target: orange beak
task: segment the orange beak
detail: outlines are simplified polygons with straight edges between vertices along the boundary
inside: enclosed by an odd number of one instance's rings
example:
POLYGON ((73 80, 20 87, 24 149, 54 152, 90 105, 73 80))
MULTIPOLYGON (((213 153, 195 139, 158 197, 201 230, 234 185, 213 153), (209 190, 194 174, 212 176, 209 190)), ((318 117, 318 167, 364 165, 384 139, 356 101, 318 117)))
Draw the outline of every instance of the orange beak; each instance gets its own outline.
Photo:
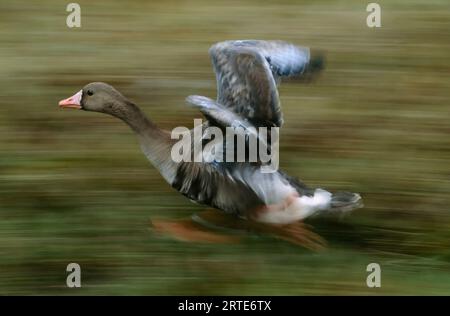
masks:
POLYGON ((59 106, 62 108, 69 108, 80 109, 82 108, 81 104, 82 94, 82 90, 81 90, 72 96, 59 102, 59 106))

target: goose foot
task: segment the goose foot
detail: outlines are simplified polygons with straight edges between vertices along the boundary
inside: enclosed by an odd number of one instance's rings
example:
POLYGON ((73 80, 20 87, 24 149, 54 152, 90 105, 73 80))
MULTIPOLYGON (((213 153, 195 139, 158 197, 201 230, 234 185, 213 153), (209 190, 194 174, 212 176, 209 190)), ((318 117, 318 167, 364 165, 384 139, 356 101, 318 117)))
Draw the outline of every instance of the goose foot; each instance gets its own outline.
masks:
POLYGON ((312 227, 304 222, 299 221, 289 224, 279 224, 263 223, 252 220, 248 220, 225 214, 218 212, 215 210, 209 210, 194 216, 195 221, 203 226, 212 230, 234 235, 246 235, 250 234, 269 235, 308 249, 315 251, 323 250, 326 246, 326 241, 319 235, 312 231, 312 227))
POLYGON ((268 235, 311 250, 316 251, 323 250, 326 246, 326 241, 320 236, 312 231, 312 227, 300 221, 290 224, 277 224, 263 223, 252 220, 241 219, 234 216, 221 213, 216 210, 210 210, 194 215, 192 219, 172 220, 152 220, 151 223, 156 233, 165 236, 169 236, 177 240, 188 242, 227 243, 236 243, 240 241, 243 236, 250 234, 268 235))
POLYGON ((234 243, 239 241, 239 238, 235 236, 231 236, 210 231, 207 230, 191 220, 192 219, 183 219, 178 221, 172 220, 152 220, 151 224, 156 232, 159 234, 171 237, 178 240, 188 242, 195 242, 218 243, 234 243))
POLYGON ((273 227, 269 228, 273 235, 279 238, 289 242, 306 248, 314 251, 318 251, 326 249, 327 244, 326 240, 316 233, 312 231, 312 227, 300 221, 295 223, 284 225, 277 225, 265 224, 273 227))

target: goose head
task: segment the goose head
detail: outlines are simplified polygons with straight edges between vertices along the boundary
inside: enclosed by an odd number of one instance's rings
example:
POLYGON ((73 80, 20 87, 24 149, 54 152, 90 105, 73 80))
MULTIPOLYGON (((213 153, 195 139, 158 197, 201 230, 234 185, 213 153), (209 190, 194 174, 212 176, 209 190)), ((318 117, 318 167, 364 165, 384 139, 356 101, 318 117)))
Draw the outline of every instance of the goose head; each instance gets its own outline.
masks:
POLYGON ((111 115, 120 119, 129 125, 136 133, 141 134, 148 132, 150 130, 157 131, 157 128, 139 108, 139 107, 130 101, 114 88, 110 85, 102 82, 94 82, 86 85, 82 89, 72 96, 59 102, 59 106, 62 108, 69 108, 104 113, 111 115))
POLYGON ((83 87, 82 89, 72 96, 59 102, 59 107, 64 108, 81 109, 87 111, 99 112, 114 115, 122 108, 125 108, 130 103, 123 95, 110 85, 102 82, 92 82, 83 87))

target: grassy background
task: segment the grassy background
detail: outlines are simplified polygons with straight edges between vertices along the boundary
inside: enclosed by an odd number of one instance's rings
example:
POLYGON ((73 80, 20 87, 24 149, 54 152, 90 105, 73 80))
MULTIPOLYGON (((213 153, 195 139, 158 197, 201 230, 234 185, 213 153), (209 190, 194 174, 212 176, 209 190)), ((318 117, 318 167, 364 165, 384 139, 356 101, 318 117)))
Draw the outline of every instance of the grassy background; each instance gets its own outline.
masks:
POLYGON ((378 1, 382 8, 382 28, 372 30, 366 26, 366 2, 356 1, 198 1, 81 1, 82 28, 66 28, 66 1, 2 1, 0 8, 0 294, 262 294, 450 294, 450 140, 450 40, 450 5, 448 1, 378 1), (143 108, 161 127, 190 126, 200 114, 184 105, 184 98, 191 93, 215 97, 215 82, 207 51, 211 44, 223 39, 281 39, 326 51, 329 66, 317 82, 307 85, 288 83, 280 87, 285 120, 280 149, 281 167, 310 184, 333 190, 348 190, 362 193, 366 207, 345 218, 326 218, 307 220, 329 241, 330 249, 316 254, 268 236, 249 235, 240 244, 218 245, 183 243, 155 236, 148 224, 150 218, 178 219, 203 210, 172 190, 145 160, 131 131, 119 121, 96 113, 59 110, 56 103, 92 81, 108 81, 143 108), (82 266, 82 289, 65 288, 66 266, 71 261, 82 266), (366 266, 375 261, 382 267, 382 288, 366 288, 366 266))

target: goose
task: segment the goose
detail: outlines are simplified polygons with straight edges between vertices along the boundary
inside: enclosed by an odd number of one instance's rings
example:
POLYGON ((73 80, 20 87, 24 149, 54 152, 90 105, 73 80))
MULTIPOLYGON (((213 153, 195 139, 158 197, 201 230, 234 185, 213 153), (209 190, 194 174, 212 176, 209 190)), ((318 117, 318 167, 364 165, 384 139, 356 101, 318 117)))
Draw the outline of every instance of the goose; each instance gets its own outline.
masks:
MULTIPOLYGON (((289 224, 301 221, 310 216, 327 212, 345 212, 362 207, 362 198, 358 193, 343 192, 331 193, 321 188, 311 188, 296 178, 291 176, 280 170, 273 172, 262 172, 260 162, 174 161, 171 157, 171 151, 176 141, 169 132, 160 128, 135 104, 110 85, 102 82, 94 82, 86 85, 74 95, 59 102, 59 107, 78 109, 109 114, 125 122, 137 136, 143 153, 171 186, 192 201, 256 222, 279 225, 289 224)), ((195 95, 187 97, 187 104, 197 108, 206 119, 203 127, 212 126, 224 129, 231 126, 280 128, 284 124, 277 86, 281 80, 287 78, 304 78, 322 68, 322 58, 312 58, 309 49, 281 41, 239 40, 220 42, 215 44, 208 50, 216 76, 217 86, 217 100, 195 95)))

